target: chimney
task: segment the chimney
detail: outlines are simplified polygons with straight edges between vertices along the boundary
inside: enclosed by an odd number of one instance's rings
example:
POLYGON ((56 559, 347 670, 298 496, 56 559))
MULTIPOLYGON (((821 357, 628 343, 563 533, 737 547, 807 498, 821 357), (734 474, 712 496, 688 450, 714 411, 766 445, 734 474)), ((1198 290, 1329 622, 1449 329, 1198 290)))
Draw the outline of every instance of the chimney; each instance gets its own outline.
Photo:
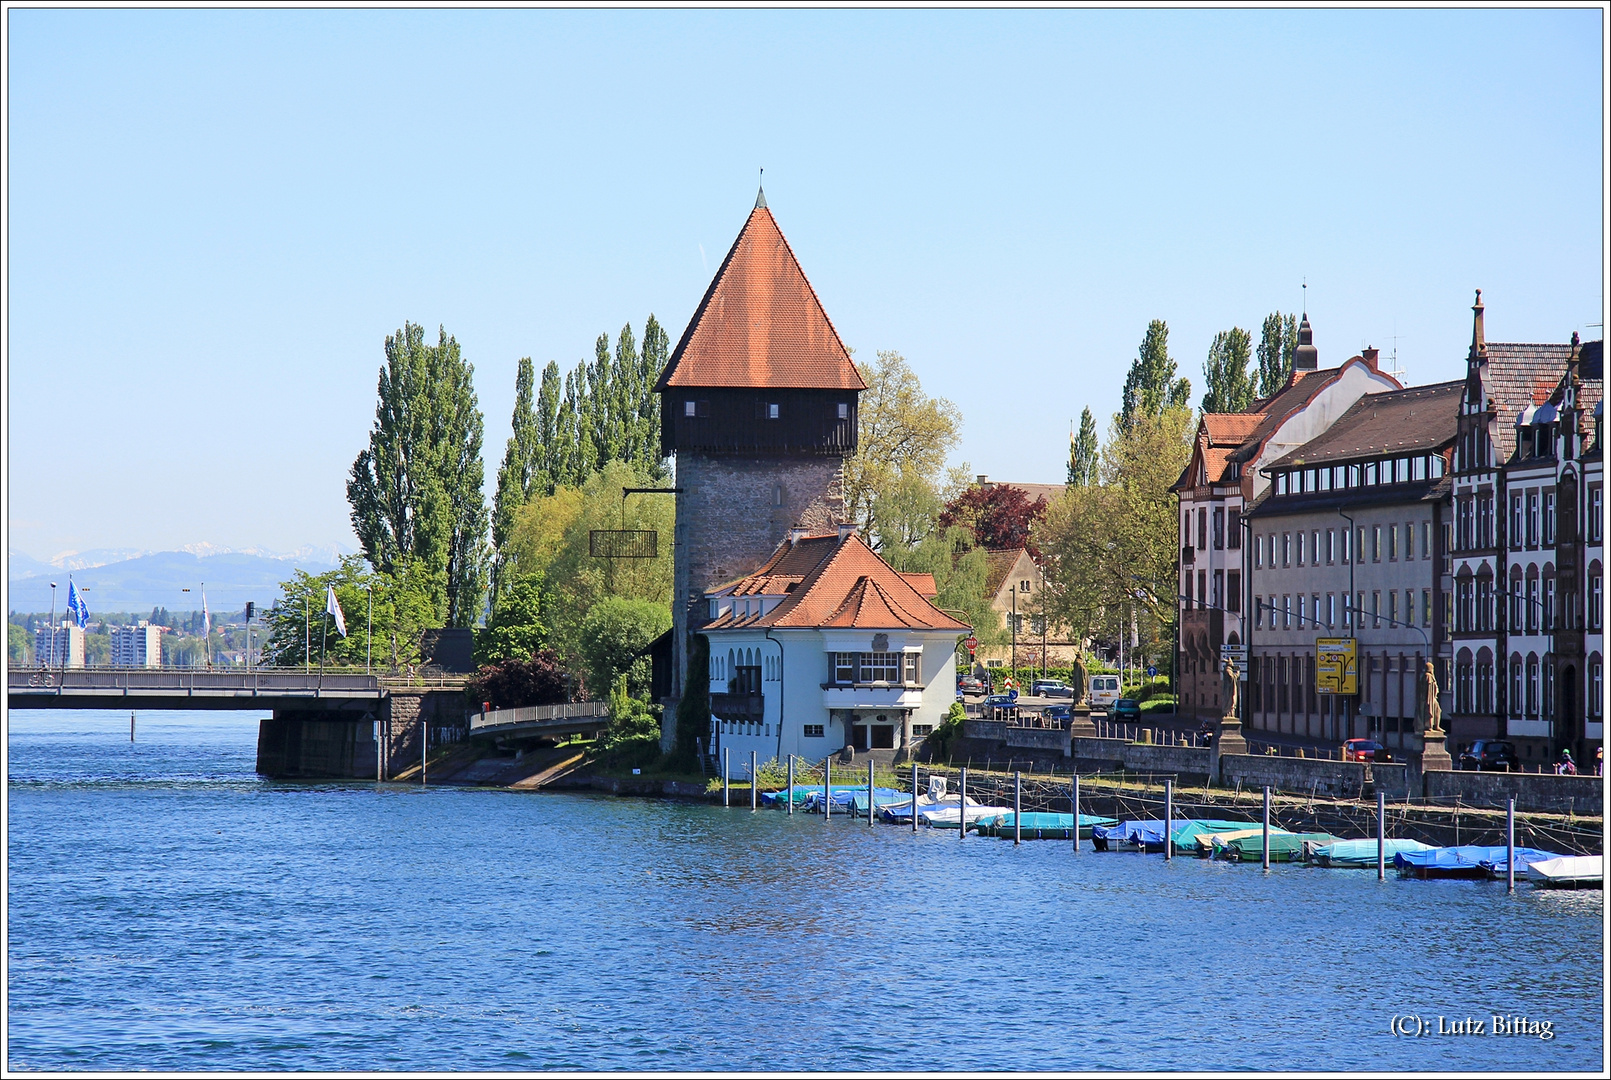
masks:
POLYGON ((986 474, 977 474, 976 480, 979 487, 990 487, 986 474))
POLYGON ((1379 354, 1379 350, 1374 347, 1365 347, 1362 351, 1362 358, 1366 360, 1373 368, 1377 367, 1377 362, 1379 354))
POLYGON ((837 528, 838 536, 838 540, 841 544, 858 531, 859 527, 856 523, 850 522, 838 524, 837 528))
POLYGON ((788 530, 787 537, 788 543, 792 546, 800 541, 806 535, 809 530, 799 525, 788 530))
POLYGON ((1476 298, 1472 309, 1474 314, 1472 343, 1470 349, 1470 359, 1486 359, 1486 348, 1484 324, 1484 314, 1485 308, 1481 299, 1481 292, 1479 288, 1476 292, 1476 298))

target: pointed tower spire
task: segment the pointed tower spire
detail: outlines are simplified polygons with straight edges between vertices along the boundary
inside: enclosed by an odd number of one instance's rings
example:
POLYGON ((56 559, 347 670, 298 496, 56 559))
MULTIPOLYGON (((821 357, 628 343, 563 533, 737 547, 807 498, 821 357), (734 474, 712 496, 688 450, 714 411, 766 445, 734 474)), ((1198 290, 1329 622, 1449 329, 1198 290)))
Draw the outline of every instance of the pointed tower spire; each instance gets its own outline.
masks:
POLYGON ((1318 352, 1313 343, 1312 328, 1305 309, 1298 330, 1298 343, 1293 355, 1293 371, 1312 371, 1318 369, 1318 352))
POLYGON ((767 208, 767 203, 764 194, 764 166, 760 170, 760 181, 758 181, 758 193, 755 205, 755 209, 763 209, 767 208))
POLYGON ((1473 359, 1486 359, 1486 347, 1484 325, 1484 305, 1481 299, 1481 290, 1477 289, 1476 298, 1472 309, 1474 314, 1472 343, 1469 356, 1473 359))

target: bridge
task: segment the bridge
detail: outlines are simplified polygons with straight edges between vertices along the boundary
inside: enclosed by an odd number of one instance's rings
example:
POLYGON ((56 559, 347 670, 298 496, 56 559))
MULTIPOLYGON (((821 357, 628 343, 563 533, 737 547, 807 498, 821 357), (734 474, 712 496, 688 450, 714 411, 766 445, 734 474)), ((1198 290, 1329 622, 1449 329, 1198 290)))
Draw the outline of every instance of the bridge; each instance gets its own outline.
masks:
POLYGON ((440 674, 408 678, 348 672, 169 668, 71 668, 7 667, 8 709, 96 709, 126 711, 181 710, 270 711, 273 717, 260 720, 256 771, 275 778, 389 778, 419 762, 426 747, 457 740, 468 734, 469 714, 464 675, 440 674))

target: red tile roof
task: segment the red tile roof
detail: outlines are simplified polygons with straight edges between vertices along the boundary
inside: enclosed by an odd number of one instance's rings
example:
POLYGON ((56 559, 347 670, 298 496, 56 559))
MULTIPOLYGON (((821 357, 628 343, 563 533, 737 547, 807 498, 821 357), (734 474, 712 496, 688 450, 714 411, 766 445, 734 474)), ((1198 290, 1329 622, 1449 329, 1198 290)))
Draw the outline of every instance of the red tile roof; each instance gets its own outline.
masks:
POLYGON ((656 392, 678 387, 786 388, 860 390, 866 386, 768 208, 762 203, 754 209, 723 262, 655 386, 656 392))
MULTIPOLYGON (((733 595, 787 592, 786 598, 764 615, 737 616, 731 611, 702 627, 707 630, 750 627, 761 628, 860 628, 886 630, 917 629, 966 631, 970 627, 935 608, 907 576, 895 571, 853 533, 842 541, 834 534, 784 542, 758 572, 714 591, 730 590, 733 595), (813 564, 791 590, 757 588, 764 582, 788 584, 795 571, 808 561, 813 564)), ((914 574, 909 577, 930 580, 930 575, 914 574)))

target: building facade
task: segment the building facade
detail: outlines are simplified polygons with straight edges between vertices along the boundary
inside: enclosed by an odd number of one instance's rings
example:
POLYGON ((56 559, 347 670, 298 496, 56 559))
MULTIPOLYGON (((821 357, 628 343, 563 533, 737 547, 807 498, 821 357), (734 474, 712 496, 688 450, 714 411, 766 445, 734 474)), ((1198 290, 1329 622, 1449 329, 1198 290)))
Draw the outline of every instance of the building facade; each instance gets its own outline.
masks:
POLYGON ((661 743, 670 750, 688 661, 690 636, 706 621, 704 596, 709 588, 750 573, 765 562, 792 527, 833 528, 843 519, 843 460, 857 449, 858 394, 866 387, 762 197, 757 202, 675 348, 654 389, 662 397, 662 453, 675 457, 676 501, 670 670, 661 743))
MULTIPOLYGON (((1176 651, 1176 690, 1181 713, 1206 719, 1219 717, 1222 711, 1218 670, 1220 645, 1247 643, 1251 588, 1246 508, 1271 484, 1262 467, 1317 437, 1363 396, 1400 388, 1397 380, 1377 367, 1377 351, 1369 348, 1336 368, 1321 369, 1307 315, 1302 319, 1293 370, 1284 387, 1240 414, 1205 414, 1200 420, 1190 461, 1172 490, 1177 494, 1180 525, 1180 553, 1177 597, 1180 613, 1176 651)), ((1247 694, 1240 704, 1245 715, 1247 694)))
POLYGON ((1603 445, 1600 440, 1603 343, 1536 344, 1488 343, 1480 291, 1473 309, 1473 329, 1454 457, 1449 603, 1453 629, 1449 652, 1453 698, 1450 721, 1451 744, 1498 736, 1515 742, 1522 764, 1544 765, 1566 748, 1583 758, 1603 739, 1603 445))
POLYGON ((1373 737, 1392 748, 1420 751, 1413 734, 1420 674, 1427 660, 1438 656, 1447 633, 1442 616, 1443 525, 1449 485, 1448 460, 1453 445, 1462 383, 1455 381, 1362 396, 1320 435, 1263 467, 1271 486, 1247 510, 1251 539, 1248 554, 1252 590, 1247 711, 1248 728, 1338 743, 1352 737, 1373 737), (1337 694, 1317 682, 1317 638, 1351 638, 1356 660, 1356 694, 1337 694))
POLYGON ((85 635, 83 629, 71 622, 64 622, 59 626, 52 628, 46 625, 35 629, 35 664, 40 667, 71 668, 83 668, 85 664, 85 635))
POLYGON ((751 752, 759 763, 795 756, 817 762, 849 745, 859 751, 900 751, 915 746, 943 720, 955 698, 956 649, 970 627, 934 607, 932 576, 893 571, 857 534, 853 525, 822 533, 794 530, 756 572, 706 591, 701 633, 708 639, 711 719, 708 747, 736 778, 746 776, 751 752))
POLYGON ((115 627, 110 630, 110 664, 115 667, 144 668, 161 667, 161 627, 142 621, 136 625, 115 627))

